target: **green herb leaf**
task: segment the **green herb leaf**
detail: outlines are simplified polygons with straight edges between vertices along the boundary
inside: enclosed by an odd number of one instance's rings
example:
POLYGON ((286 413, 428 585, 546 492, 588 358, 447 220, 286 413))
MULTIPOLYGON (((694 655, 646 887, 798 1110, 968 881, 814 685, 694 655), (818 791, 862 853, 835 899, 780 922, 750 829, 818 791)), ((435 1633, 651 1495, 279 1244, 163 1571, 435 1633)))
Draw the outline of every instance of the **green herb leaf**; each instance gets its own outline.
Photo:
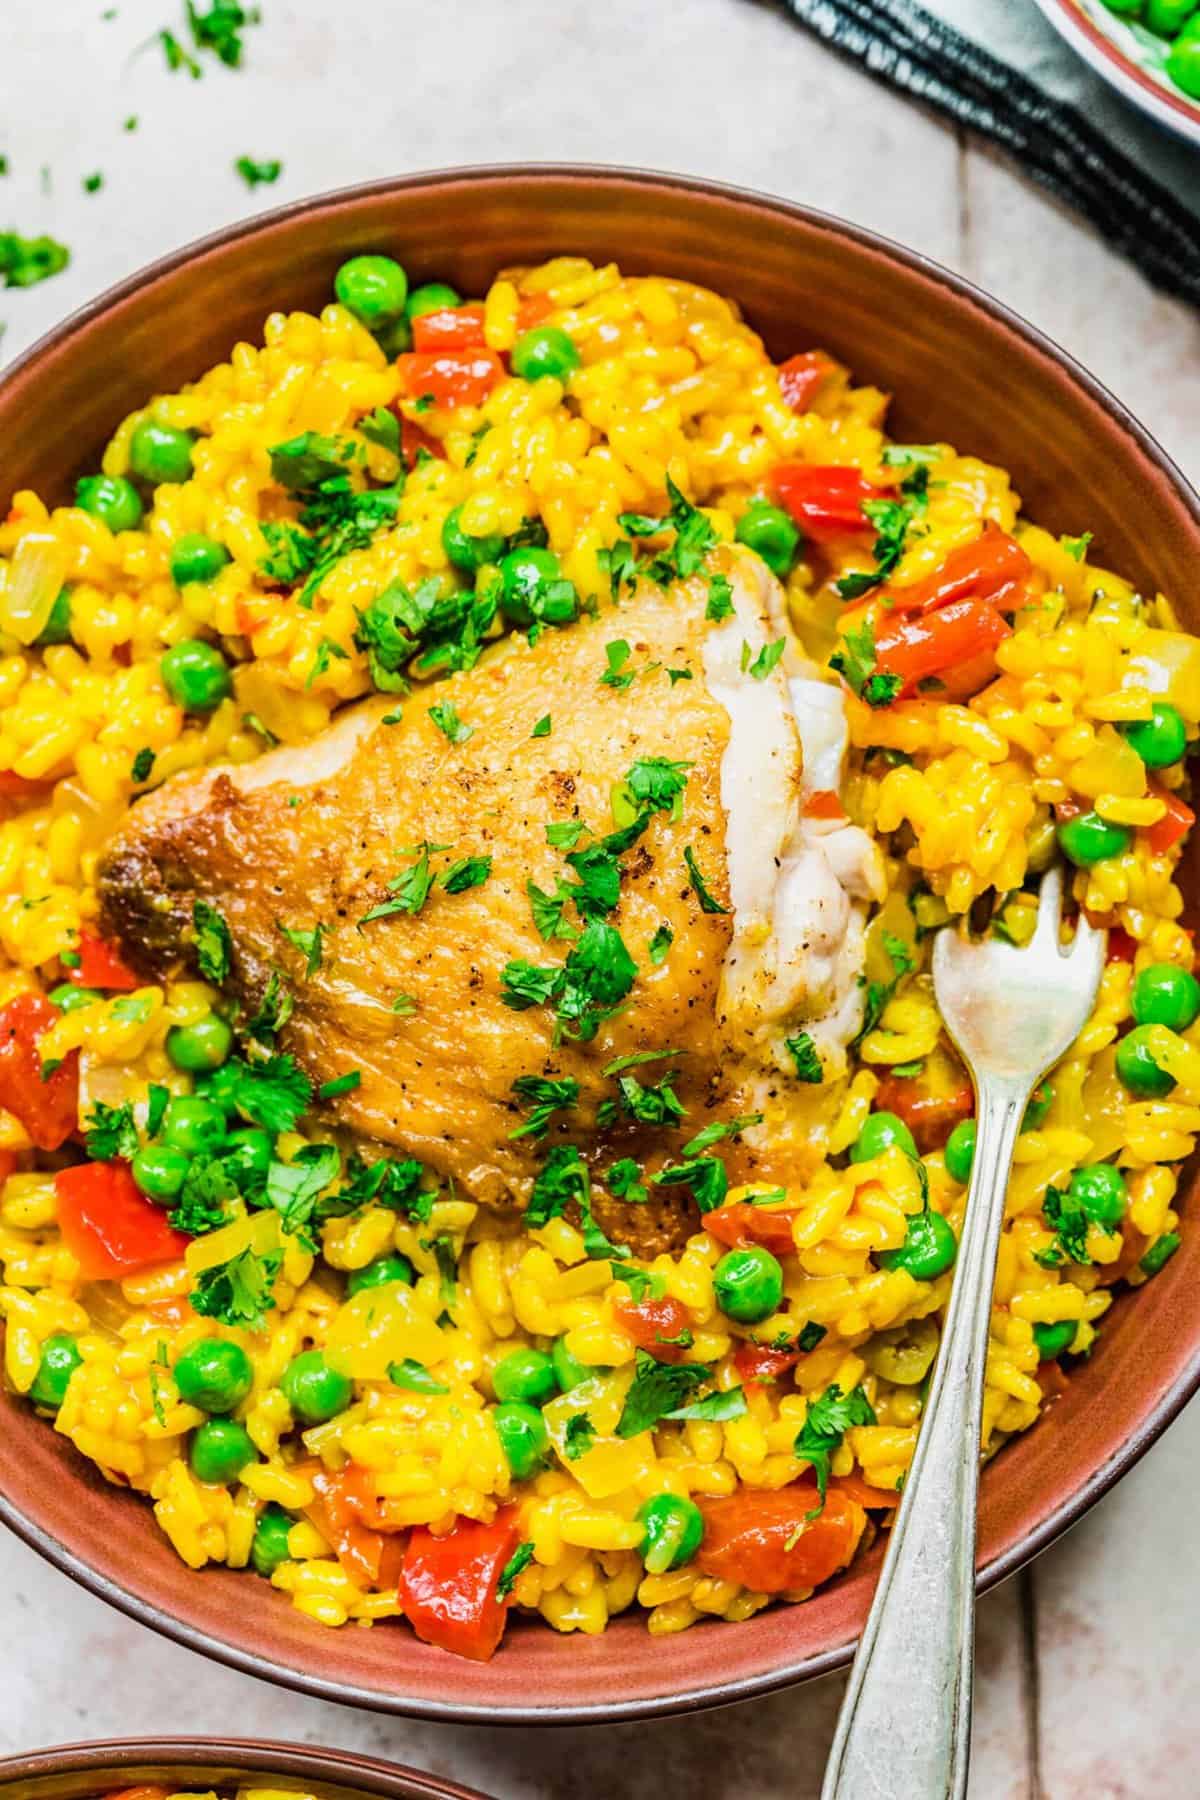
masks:
POLYGON ((341 1157, 335 1146, 328 1144, 309 1144, 299 1149, 290 1164, 273 1158, 269 1167, 265 1191, 266 1201, 280 1213, 284 1231, 292 1235, 307 1230, 318 1196, 336 1179, 341 1167, 341 1157))
POLYGON ((818 1084, 823 1081, 823 1070, 820 1055, 810 1034, 805 1031, 785 1038, 785 1046, 793 1058, 797 1077, 802 1083, 818 1084))
POLYGON ((232 940, 228 925, 219 910, 207 901, 198 898, 193 905, 193 920, 195 956, 200 975, 220 988, 229 976, 232 956, 232 940))
POLYGON ((264 184, 273 184, 282 172, 283 164, 281 160, 256 160, 244 154, 235 160, 234 169, 251 189, 264 184))
POLYGON ((312 1098, 312 1084, 290 1055, 276 1054, 254 1065, 235 1057, 225 1065, 223 1075, 235 1107, 247 1119, 276 1134, 294 1130, 312 1098))
POLYGON ((729 1121, 711 1123, 694 1136, 684 1147, 684 1155, 689 1157, 700 1155, 719 1142, 737 1135, 751 1126, 762 1122, 763 1114, 755 1113, 736 1117, 729 1121))
POLYGON ((193 1158, 175 1204, 167 1217, 172 1229, 194 1236, 204 1235, 225 1225, 229 1220, 228 1203, 237 1197, 238 1189, 226 1168, 218 1158, 199 1156, 193 1158))
POLYGON ((225 1324, 259 1332, 265 1328, 266 1313, 272 1305, 274 1284, 282 1263, 282 1255, 278 1251, 262 1257, 247 1249, 228 1261, 202 1271, 190 1296, 190 1304, 195 1312, 225 1324))
POLYGON ((467 741, 474 734, 474 728, 460 720, 456 707, 450 700, 432 705, 428 709, 430 719, 445 735, 453 745, 459 745, 467 741))
POLYGON ((665 1166, 651 1178, 654 1185, 685 1185, 689 1187, 700 1211, 706 1213, 720 1206, 728 1193, 728 1174, 721 1158, 703 1155, 678 1164, 665 1166))
POLYGON ((739 1385, 722 1392, 716 1392, 690 1404, 679 1407, 667 1413, 665 1417, 672 1420, 705 1420, 715 1422, 724 1422, 744 1415, 748 1409, 743 1388, 739 1385))
POLYGON ((146 746, 137 751, 130 768, 130 780, 136 784, 146 783, 152 773, 155 760, 155 753, 146 746))
POLYGON ((513 1140, 528 1136, 539 1138, 544 1136, 553 1115, 557 1110, 575 1105, 579 1097, 579 1083, 571 1078, 553 1079, 529 1075, 516 1078, 511 1086, 517 1098, 531 1106, 532 1110, 526 1122, 508 1133, 509 1138, 513 1140))
POLYGON ((729 909, 718 902, 709 889, 704 876, 700 869, 692 845, 687 845, 684 850, 683 856, 691 885, 696 894, 702 911, 711 914, 727 914, 729 909))
POLYGON ((660 966, 665 960, 670 950, 674 935, 669 926, 664 922, 657 929, 648 944, 648 954, 652 966, 660 966))
POLYGON ((327 927, 319 922, 310 928, 295 928, 286 926, 277 920, 277 927, 282 934, 305 958, 305 978, 311 978, 321 966, 323 950, 323 940, 327 927))
POLYGON ((596 1430, 587 1412, 573 1414, 567 1419, 564 1432, 564 1455, 567 1461, 577 1461, 594 1447, 596 1430))
POLYGON ((533 740, 550 736, 552 726, 551 714, 547 713, 535 723, 530 735, 533 740))
POLYGON ((89 1157, 94 1161, 131 1160, 139 1148, 139 1141, 131 1103, 126 1102, 116 1108, 98 1101, 94 1104, 85 1121, 87 1128, 85 1142, 89 1157))
POLYGON ((794 1442, 794 1456, 810 1463, 816 1477, 822 1508, 826 1497, 833 1453, 842 1445, 847 1431, 856 1426, 874 1425, 878 1420, 861 1384, 844 1395, 840 1386, 834 1384, 809 1402, 805 1421, 794 1442))
POLYGON ((400 422, 395 413, 380 405, 359 421, 358 429, 367 440, 399 457, 401 450, 400 422))
POLYGON ((713 1378, 713 1368, 697 1363, 661 1363, 643 1349, 636 1351, 635 1376, 626 1396, 617 1427, 617 1436, 628 1438, 650 1428, 663 1417, 684 1406, 695 1389, 713 1378))
POLYGON ((642 1168, 634 1158, 628 1157, 619 1159, 610 1166, 605 1177, 605 1184, 614 1198, 630 1204, 643 1204, 649 1199, 648 1190, 642 1180, 642 1168))
POLYGON ((438 1381, 422 1363, 410 1357, 388 1365, 388 1377, 395 1387, 427 1394, 444 1395, 450 1391, 448 1386, 438 1381))
POLYGON ((847 631, 842 637, 839 648, 830 659, 829 666, 842 674, 851 690, 873 708, 888 706, 903 688, 903 680, 898 674, 877 672, 874 629, 869 619, 864 621, 860 628, 847 631))
POLYGON ((743 643, 743 667, 756 681, 764 681, 777 666, 783 655, 786 648, 786 640, 781 638, 762 647, 752 661, 749 660, 749 646, 743 643))

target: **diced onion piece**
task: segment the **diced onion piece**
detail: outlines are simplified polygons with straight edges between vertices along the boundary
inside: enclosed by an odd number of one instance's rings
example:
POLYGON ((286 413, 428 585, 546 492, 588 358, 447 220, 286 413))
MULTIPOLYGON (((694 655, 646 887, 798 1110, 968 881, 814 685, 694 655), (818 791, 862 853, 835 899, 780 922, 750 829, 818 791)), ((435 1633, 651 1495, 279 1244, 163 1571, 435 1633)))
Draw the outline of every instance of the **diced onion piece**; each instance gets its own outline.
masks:
POLYGON ((1200 723, 1200 641, 1185 634, 1146 627, 1135 639, 1135 651, 1126 667, 1122 682, 1122 689, 1145 689, 1156 698, 1170 701, 1190 724, 1200 723))
POLYGON ((410 1359, 428 1367, 444 1361, 450 1350, 443 1332, 420 1307, 411 1289, 401 1283, 362 1290, 343 1304, 331 1324, 325 1347, 326 1362, 337 1372, 358 1380, 387 1380, 389 1365, 410 1359))
POLYGON ((63 584, 67 568, 67 552, 55 536, 45 533, 29 533, 21 538, 13 553, 4 585, 0 590, 0 628, 25 645, 31 645, 44 629, 63 584))

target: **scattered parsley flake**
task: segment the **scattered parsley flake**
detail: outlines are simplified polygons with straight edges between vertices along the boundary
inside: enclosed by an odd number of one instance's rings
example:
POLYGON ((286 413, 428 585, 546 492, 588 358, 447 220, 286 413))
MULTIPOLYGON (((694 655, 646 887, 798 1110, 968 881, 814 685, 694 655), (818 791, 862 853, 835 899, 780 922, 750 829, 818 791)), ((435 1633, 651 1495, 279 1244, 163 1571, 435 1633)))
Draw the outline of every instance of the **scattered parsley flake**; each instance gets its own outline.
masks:
POLYGON ((631 685, 636 676, 636 671, 626 669, 626 665, 632 653, 630 644, 625 639, 611 640, 605 646, 607 669, 598 677, 601 683, 621 692, 631 685))
POLYGON ((497 1582, 496 1592, 497 1598, 504 1599, 510 1594, 517 1579, 533 1558, 534 1544, 527 1540, 520 1543, 502 1570, 497 1582))
POLYGON ((66 246, 45 235, 34 238, 26 238, 15 232, 0 232, 0 286, 11 288, 28 288, 52 277, 67 267, 70 261, 70 253, 66 246))
POLYGON ((454 861, 438 875, 437 880, 447 894, 458 894, 482 885, 490 878, 493 858, 489 855, 463 857, 454 861))
POLYGON ((1076 537, 1061 536, 1059 541, 1063 550, 1075 561, 1081 563, 1086 559, 1088 550, 1093 540, 1093 534, 1088 531, 1076 537))
POLYGON ((85 1143, 89 1157, 96 1161, 109 1161, 119 1158, 128 1161, 138 1152, 139 1142, 132 1106, 128 1101, 114 1108, 98 1101, 87 1115, 85 1143))
POLYGON ((416 917, 425 904, 434 881, 430 860, 431 852, 445 847, 424 842, 415 848, 416 860, 387 883, 388 892, 392 897, 369 910, 359 921, 360 927, 371 921, 401 913, 416 917))
POLYGON ((152 773, 155 760, 154 750, 144 747, 137 751, 130 768, 130 780, 136 784, 146 783, 152 773))
POLYGON ((474 733, 475 728, 461 721, 453 702, 446 701, 433 704, 427 709, 431 720, 453 745, 458 745, 467 741, 474 733))
POLYGON ((304 974, 306 979, 311 978, 321 966, 323 951, 323 939, 328 928, 320 921, 310 928, 290 928, 277 920, 277 927, 281 933, 305 958, 304 974))
POLYGON ((786 640, 781 638, 762 647, 751 661, 751 646, 743 641, 741 666, 754 680, 761 681, 765 680, 775 668, 783 656, 786 646, 786 640))
POLYGON ((572 1414, 567 1420, 564 1432, 564 1455, 567 1461, 577 1461, 594 1447, 597 1430, 586 1412, 572 1414))
POLYGON ((574 1106, 579 1099, 579 1083, 571 1078, 555 1079, 529 1075, 516 1078, 511 1086, 514 1094, 520 1101, 530 1104, 532 1110, 527 1121, 507 1134, 513 1140, 528 1136, 539 1138, 545 1135, 552 1117, 557 1110, 574 1106))
POLYGON ((823 1070, 820 1055, 810 1034, 805 1031, 785 1038, 785 1046, 793 1058, 797 1078, 803 1083, 818 1084, 823 1081, 823 1070))
POLYGON ((687 845, 684 850, 683 856, 692 888, 696 894, 702 911, 711 914, 727 914, 729 909, 718 902, 712 894, 699 867, 692 845, 687 845))
POLYGON ((678 1164, 664 1166, 651 1179, 655 1186, 685 1185, 689 1187, 698 1208, 703 1213, 714 1210, 722 1204, 728 1192, 728 1176, 724 1163, 719 1157, 700 1155, 678 1164))
POLYGON ((696 1389, 713 1378, 712 1366, 696 1363, 662 1363, 644 1350, 637 1349, 634 1378, 627 1392, 616 1430, 618 1437, 629 1438, 653 1427, 661 1418, 686 1405, 696 1389))
POLYGON ((355 1069, 322 1083, 316 1090, 316 1098, 323 1100, 328 1100, 353 1091, 361 1085, 362 1077, 360 1070, 355 1069))
POLYGON ((91 194, 100 191, 104 184, 104 178, 102 172, 94 172, 83 179, 82 186, 85 192, 91 194))
POLYGON ((657 967, 663 963, 669 953, 674 936, 670 927, 664 921, 656 930, 648 944, 648 954, 652 966, 657 967))
POLYGON ((228 925, 218 909, 204 899, 196 899, 193 908, 194 945, 197 967, 204 978, 220 988, 230 974, 232 955, 232 940, 228 925))
POLYGON ((282 1263, 282 1255, 278 1251, 262 1257, 247 1249, 228 1261, 201 1271, 190 1297, 191 1306, 197 1313, 231 1326, 241 1326, 256 1333, 262 1331, 266 1322, 265 1315, 272 1305, 274 1284, 282 1263))
POLYGON ((388 1365, 388 1376, 393 1385, 402 1389, 429 1394, 447 1394, 450 1390, 446 1385, 437 1381, 425 1365, 410 1357, 388 1365))
POLYGON ((551 715, 547 713, 535 723, 530 734, 532 739, 544 738, 550 735, 552 727, 551 715))
POLYGON ((794 1454, 798 1459, 809 1462, 816 1477, 821 1506, 814 1511, 819 1512, 824 1506, 831 1469, 831 1456, 842 1445, 846 1433, 851 1427, 873 1425, 877 1422, 875 1413, 861 1385, 844 1395, 839 1385, 833 1384, 820 1395, 809 1401, 805 1421, 794 1442, 794 1454))
POLYGON ((891 704, 903 687, 903 679, 895 672, 879 672, 876 666, 875 635, 869 618, 857 629, 848 630, 842 637, 839 649, 831 656, 829 666, 841 673, 851 690, 873 708, 880 708, 891 704))
POLYGON ((754 1113, 739 1116, 729 1121, 714 1122, 705 1127, 684 1145, 683 1154, 687 1157, 698 1156, 710 1149, 717 1143, 736 1136, 753 1125, 763 1123, 763 1113, 754 1113))

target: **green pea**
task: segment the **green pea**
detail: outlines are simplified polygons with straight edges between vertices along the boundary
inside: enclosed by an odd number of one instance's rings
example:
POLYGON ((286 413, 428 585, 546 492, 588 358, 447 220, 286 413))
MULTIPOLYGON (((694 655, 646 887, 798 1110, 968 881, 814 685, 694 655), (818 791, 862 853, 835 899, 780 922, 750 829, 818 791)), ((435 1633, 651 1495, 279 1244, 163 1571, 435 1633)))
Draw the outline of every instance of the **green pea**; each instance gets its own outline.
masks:
POLYGON ((1181 1238, 1178 1233, 1172 1232, 1161 1236, 1152 1243, 1140 1259, 1139 1267, 1148 1277, 1158 1273, 1167 1261, 1171 1259, 1181 1246, 1181 1238))
POLYGON ((328 1365, 321 1351, 315 1349, 304 1352, 292 1359, 283 1373, 279 1385, 294 1415, 307 1425, 323 1423, 346 1409, 353 1397, 353 1382, 328 1365))
POLYGON ((173 1064, 183 1072, 197 1072, 215 1069, 227 1060, 233 1045, 233 1032, 227 1021, 211 1011, 189 1024, 170 1028, 165 1039, 166 1052, 173 1064))
POLYGON ((1192 973, 1172 964, 1155 964, 1141 970, 1134 980, 1131 996, 1131 1011, 1138 1025, 1159 1024, 1178 1032, 1188 1029, 1200 1015, 1200 983, 1192 973))
POLYGON ((1073 1174, 1069 1186, 1070 1193, 1079 1204, 1087 1218, 1097 1225, 1112 1228, 1120 1224, 1127 1208, 1128 1196, 1126 1182, 1118 1169, 1107 1163, 1098 1163, 1080 1168, 1073 1174))
POLYGON ((567 333, 558 326, 546 325, 532 328, 519 336, 512 348, 511 361, 513 372, 521 378, 531 382, 548 375, 565 382, 580 364, 580 353, 567 333))
POLYGON ((543 1405, 560 1391, 552 1356, 533 1348, 518 1348, 497 1361, 492 1373, 493 1386, 499 1400, 525 1402, 535 1406, 543 1405))
POLYGON ((917 1148, 909 1127, 894 1113, 887 1111, 870 1113, 848 1155, 854 1163, 870 1161, 891 1147, 898 1147, 915 1160, 917 1156, 917 1148))
POLYGON ((1160 1098, 1171 1092, 1176 1085, 1177 1080, 1155 1062, 1147 1039, 1154 1026, 1138 1025, 1118 1042, 1115 1059, 1116 1073, 1129 1092, 1140 1098, 1160 1098))
POLYGON ((427 313, 456 308, 462 304, 462 298, 455 289, 447 284, 435 282, 421 285, 410 292, 405 309, 406 316, 411 321, 427 313))
POLYGON ((1188 31, 1177 38, 1166 60, 1165 67, 1169 78, 1185 93, 1191 98, 1200 99, 1200 34, 1194 36, 1188 31))
POLYGON ((1197 0, 1146 0, 1145 23, 1149 29, 1165 37, 1172 38, 1176 35, 1196 9, 1197 0))
POLYGON ((269 1578, 276 1568, 289 1559, 288 1539, 294 1520, 278 1505, 271 1503, 261 1513, 256 1524, 251 1551, 251 1563, 258 1574, 269 1578))
POLYGON ((699 1509, 690 1499, 665 1491, 648 1499, 639 1507, 636 1517, 645 1528, 639 1550, 648 1574, 661 1574, 688 1563, 700 1547, 704 1531, 703 1517, 699 1509))
POLYGON ((190 1166, 190 1158, 184 1151, 167 1144, 146 1145, 137 1151, 131 1162, 131 1173, 138 1188, 152 1200, 171 1200, 181 1191, 190 1166))
POLYGON ((220 650, 203 640, 188 639, 174 646, 162 656, 160 666, 164 682, 173 699, 187 712, 211 712, 233 691, 228 665, 220 650))
POLYGON ((461 507, 456 507, 447 516, 441 532, 442 546, 452 565, 472 573, 485 564, 496 563, 504 552, 505 538, 498 534, 472 536, 463 530, 460 521, 461 507))
POLYGON ((222 1162, 241 1191, 256 1189, 265 1182, 273 1155, 273 1140, 270 1133, 256 1128, 231 1131, 226 1138, 222 1151, 222 1162))
POLYGON ((394 324, 404 313, 408 292, 407 276, 402 266, 392 258, 380 255, 359 255, 342 264, 336 273, 334 286, 337 299, 373 333, 394 324))
POLYGON ((102 1001, 104 996, 100 989, 64 983, 51 990, 48 997, 52 1004, 65 1013, 102 1001))
POLYGON ((1070 1350, 1077 1334, 1078 1322, 1074 1320, 1065 1320, 1054 1323, 1036 1323, 1033 1328, 1034 1339, 1038 1352, 1039 1361, 1046 1362, 1056 1361, 1059 1356, 1070 1350))
POLYGON ((742 1323, 756 1323, 778 1310, 783 1294, 783 1272, 780 1264, 771 1252, 759 1245, 728 1251, 716 1265, 713 1272, 713 1289, 717 1305, 726 1316, 742 1323))
POLYGON ((222 1108, 202 1096, 178 1096, 171 1099, 164 1118, 162 1137, 165 1143, 190 1155, 213 1153, 223 1145, 226 1133, 226 1119, 222 1108))
POLYGON ((1021 1126, 1022 1132, 1038 1130, 1047 1118, 1055 1097, 1054 1088, 1050 1082, 1042 1082, 1033 1092, 1023 1115, 1021 1126))
POLYGON ((42 1344, 38 1370, 28 1391, 30 1397, 37 1405, 57 1410, 63 1404, 72 1372, 82 1364, 82 1358, 75 1339, 72 1335, 59 1333, 48 1337, 42 1344))
POLYGON ((508 1401, 494 1407, 493 1418, 500 1443, 515 1479, 522 1480, 530 1478, 546 1465, 549 1449, 549 1434, 541 1413, 534 1406, 515 1401, 508 1401))
POLYGON ((192 473, 192 453, 195 440, 194 433, 150 420, 145 420, 135 428, 130 441, 129 458, 131 470, 140 479, 151 484, 176 484, 188 480, 192 473))
POLYGON ((561 573, 557 556, 547 549, 530 546, 509 551, 500 562, 502 585, 501 605, 510 624, 523 628, 533 623, 534 605, 540 589, 550 582, 560 579, 561 573))
POLYGON ((1149 720, 1132 723, 1123 727, 1124 736, 1146 766, 1156 769, 1167 767, 1179 761, 1185 753, 1187 746, 1187 731, 1182 717, 1176 707, 1166 702, 1154 701, 1152 705, 1152 715, 1149 720))
POLYGON ((210 1414, 230 1413, 249 1394, 253 1384, 253 1369, 248 1355, 236 1343, 214 1338, 205 1338, 189 1346, 175 1363, 174 1378, 180 1397, 184 1402, 210 1414))
POLYGON ((209 583, 232 560, 225 547, 215 540, 200 533, 187 533, 176 540, 171 552, 170 571, 173 582, 180 588, 191 583, 209 583))
POLYGON ((1121 854, 1128 849, 1132 836, 1131 830, 1125 826, 1111 823, 1103 819, 1095 811, 1088 811, 1063 822, 1056 828, 1060 848, 1069 861, 1080 867, 1088 867, 1121 854))
POLYGON ((791 568, 801 541, 801 534, 788 514, 780 508, 765 500, 753 500, 739 519, 735 533, 736 539, 757 554, 778 577, 784 578, 791 568))
POLYGON ((944 1158, 947 1171, 955 1180, 964 1185, 970 1180, 977 1139, 977 1121, 972 1118, 959 1122, 950 1133, 944 1149, 944 1158))
POLYGON ((952 1228, 942 1215, 928 1207, 908 1219, 904 1245, 894 1250, 879 1252, 877 1260, 888 1270, 904 1269, 918 1280, 933 1280, 951 1267, 957 1257, 957 1242, 952 1228))
POLYGON ((1103 4, 1111 11, 1121 16, 1138 16, 1142 10, 1143 0, 1103 0, 1103 4))
POLYGON ((585 1365, 567 1348, 565 1335, 556 1339, 551 1350, 551 1359, 558 1384, 562 1392, 568 1392, 602 1372, 600 1367, 585 1365))
POLYGON ((125 478, 99 474, 81 477, 76 484, 75 504, 103 524, 113 533, 134 529, 140 524, 143 514, 142 500, 133 484, 125 478))
POLYGON ((351 1272, 347 1280, 347 1295, 351 1296, 363 1290, 398 1283, 412 1286, 415 1278, 413 1266, 407 1257, 399 1254, 389 1254, 380 1257, 362 1268, 351 1272))
POLYGON ((246 1465, 256 1460, 255 1446, 244 1426, 228 1418, 212 1418, 193 1431, 190 1448, 191 1468, 197 1479, 204 1483, 226 1485, 234 1481, 246 1465))
POLYGON ((65 586, 59 590, 46 621, 33 643, 38 647, 46 647, 64 644, 72 641, 71 624, 71 606, 70 589, 65 586))

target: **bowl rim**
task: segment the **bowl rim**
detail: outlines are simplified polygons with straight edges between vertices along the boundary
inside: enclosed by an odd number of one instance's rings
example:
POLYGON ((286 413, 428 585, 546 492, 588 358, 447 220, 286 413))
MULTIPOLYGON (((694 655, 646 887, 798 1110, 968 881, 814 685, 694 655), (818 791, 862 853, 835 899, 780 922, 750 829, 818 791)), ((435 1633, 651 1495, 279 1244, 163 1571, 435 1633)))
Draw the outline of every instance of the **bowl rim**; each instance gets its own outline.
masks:
POLYGON ((130 1737, 79 1741, 0 1758, 0 1798, 19 1782, 77 1773, 114 1774, 147 1764, 199 1768, 212 1772, 228 1767, 246 1773, 349 1788, 387 1800, 488 1800, 482 1793, 409 1765, 389 1762, 358 1752, 279 1740, 181 1736, 168 1738, 130 1737))
POLYGON ((1078 0, 1037 0, 1040 10, 1077 53, 1123 97, 1187 142, 1200 143, 1200 104, 1182 92, 1155 80, 1114 38, 1101 29, 1078 0))
MULTIPOLYGON (((289 202, 190 241, 136 271, 67 316, 0 372, 0 395, 112 306, 199 256, 286 224, 311 212, 442 184, 579 180, 643 186, 713 198, 800 222, 898 264, 949 292, 1051 362, 1101 410, 1166 480, 1200 532, 1200 496, 1168 453, 1119 399, 1060 344, 998 299, 935 260, 856 223, 778 195, 689 174, 601 163, 533 161, 449 166, 343 186, 289 202)), ((761 1671, 640 1698, 541 1703, 535 1699, 503 1708, 462 1698, 425 1699, 348 1683, 230 1646, 209 1631, 129 1592, 99 1567, 90 1565, 29 1518, 0 1490, 0 1522, 65 1575, 130 1618, 219 1663, 314 1698, 388 1714, 446 1723, 520 1726, 611 1723, 683 1715, 764 1695, 848 1666, 857 1644, 855 1637, 761 1671)), ((1027 1564, 1081 1518, 1142 1457, 1200 1388, 1200 1340, 1181 1371, 1113 1454, 1023 1537, 976 1570, 976 1594, 982 1594, 1027 1564)))

